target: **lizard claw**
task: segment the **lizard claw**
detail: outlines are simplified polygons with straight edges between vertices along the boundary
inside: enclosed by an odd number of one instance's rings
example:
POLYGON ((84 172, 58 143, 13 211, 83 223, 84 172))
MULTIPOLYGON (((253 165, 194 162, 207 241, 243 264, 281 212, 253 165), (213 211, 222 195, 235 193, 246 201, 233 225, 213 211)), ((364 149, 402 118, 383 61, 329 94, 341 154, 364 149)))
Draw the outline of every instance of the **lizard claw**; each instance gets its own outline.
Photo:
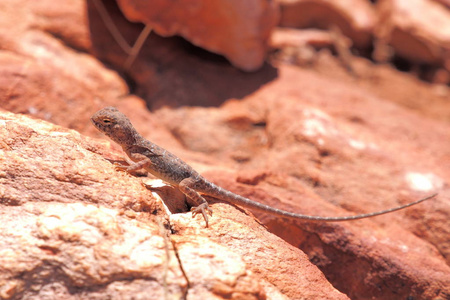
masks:
POLYGON ((205 202, 196 207, 191 207, 192 217, 194 217, 198 214, 201 213, 205 221, 206 225, 207 228, 209 224, 208 221, 208 213, 212 216, 213 211, 212 210, 209 206, 208 203, 205 202))

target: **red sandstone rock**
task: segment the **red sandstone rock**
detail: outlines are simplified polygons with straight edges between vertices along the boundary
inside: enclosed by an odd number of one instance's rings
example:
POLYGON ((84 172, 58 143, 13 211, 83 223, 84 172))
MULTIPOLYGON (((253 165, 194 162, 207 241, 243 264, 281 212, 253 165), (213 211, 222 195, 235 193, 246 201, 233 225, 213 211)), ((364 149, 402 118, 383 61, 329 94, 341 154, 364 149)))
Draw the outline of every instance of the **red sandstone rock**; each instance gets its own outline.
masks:
POLYGON ((433 1, 421 0, 382 0, 377 3, 379 19, 377 23, 376 34, 377 38, 393 47, 396 53, 400 56, 415 63, 422 63, 438 65, 444 65, 446 61, 450 60, 450 11, 441 5, 433 1))
POLYGON ((332 26, 331 30, 306 29, 276 28, 273 32, 270 41, 270 45, 275 52, 271 58, 274 64, 280 61, 290 64, 301 66, 311 67, 317 60, 319 56, 319 51, 327 50, 334 51, 342 66, 344 66, 348 73, 354 76, 356 75, 353 69, 352 64, 353 56, 350 49, 352 44, 351 40, 343 35, 338 27, 332 26))
POLYGON ((371 4, 365 0, 276 0, 280 3, 281 11, 281 16, 280 25, 288 27, 305 28, 312 27, 316 28, 327 29, 334 25, 339 27, 345 36, 349 37, 357 48, 367 48, 371 46, 372 32, 376 21, 374 11, 371 4))
POLYGON ((278 10, 274 1, 260 0, 242 1, 238 0, 234 1, 207 0, 203 1, 179 1, 175 2, 164 0, 147 1, 135 0, 119 0, 118 2, 122 10, 128 19, 135 22, 150 24, 155 32, 163 36, 180 35, 193 43, 210 51, 221 54, 228 58, 232 64, 246 71, 253 71, 261 67, 265 59, 266 45, 270 31, 278 23, 278 10))
POLYGON ((306 45, 310 45, 318 48, 329 47, 333 46, 333 39, 328 31, 313 29, 309 29, 301 30, 289 28, 284 28, 280 27, 275 29, 272 34, 270 40, 270 47, 277 49, 282 49, 286 47, 294 47, 292 46, 300 47, 306 45))
MULTIPOLYGON (((164 231, 158 223, 169 224, 174 231, 169 242, 168 290, 170 295, 187 294, 196 299, 212 295, 223 298, 240 297, 345 298, 336 288, 353 299, 442 298, 449 294, 449 198, 448 99, 435 93, 433 86, 384 66, 376 67, 368 62, 356 64, 362 75, 357 81, 320 53, 314 68, 307 70, 291 66, 266 67, 257 73, 246 74, 202 53, 191 53, 176 39, 150 38, 148 47, 128 75, 134 80, 134 91, 148 98, 129 96, 126 81, 91 56, 74 50, 92 45, 98 52, 99 43, 95 17, 87 21, 82 1, 70 4, 78 8, 65 23, 57 22, 59 14, 56 6, 45 26, 38 25, 46 3, 39 1, 39 10, 34 9, 36 1, 21 1, 18 8, 6 1, 0 3, 0 61, 0 104, 2 108, 43 118, 92 136, 100 136, 90 124, 89 116, 100 107, 113 104, 126 113, 143 135, 181 156, 211 180, 255 200, 281 208, 317 215, 345 215, 379 210, 413 200, 436 189, 440 192, 439 198, 404 211, 370 220, 336 224, 314 224, 290 222, 262 214, 256 215, 270 230, 296 247, 292 247, 263 229, 243 210, 227 204, 213 204, 214 212, 209 231, 204 229, 200 217, 192 219, 189 213, 169 215, 137 178, 117 171, 106 159, 119 160, 122 155, 118 147, 83 137, 72 131, 23 117, 2 114, 0 148, 0 269, 0 295, 5 298, 36 297, 54 299, 159 296, 164 295, 164 272, 166 259, 164 231), (192 284, 189 290, 171 245, 178 246, 182 264, 192 284), (63 34, 49 35, 40 28, 52 28, 50 32, 63 34), (78 42, 72 40, 76 33, 83 33, 78 42), (306 262, 304 252, 315 265, 306 262), (152 45, 156 40, 165 46, 152 45), (155 108, 152 114, 145 105, 155 108)), ((115 50, 114 41, 101 45, 109 62, 120 62, 124 55, 115 50)), ((121 30, 137 34, 140 28, 117 18, 121 30)), ((178 198, 167 188, 160 193, 165 201, 178 198)), ((61 15, 66 16, 69 9, 61 4, 61 15)), ((184 203, 172 209, 183 210, 184 203)))
POLYGON ((179 299, 186 295, 188 299, 270 299, 319 297, 323 299, 349 299, 333 288, 320 271, 310 263, 304 253, 269 233, 257 222, 228 205, 215 206, 214 230, 204 228, 203 222, 188 215, 171 215, 171 227, 177 233, 166 237, 170 233, 162 226, 166 222, 161 203, 140 183, 140 179, 118 171, 100 153, 111 151, 106 144, 83 137, 79 133, 23 116, 0 112, 0 132, 3 141, 0 148, 1 165, 0 182, 0 231, 0 295, 2 299, 31 298, 79 298, 92 299, 109 297, 119 299, 141 298, 150 299, 172 298, 179 299), (239 238, 224 237, 230 233, 239 234, 239 238))
MULTIPOLYGON (((314 215, 345 215, 350 213, 337 210, 323 199, 329 199, 354 212, 375 211, 401 203, 415 199, 436 189, 441 191, 444 180, 450 175, 447 167, 448 154, 431 140, 437 139, 449 140, 448 132, 439 122, 423 119, 401 108, 390 105, 382 105, 383 101, 352 86, 334 84, 310 71, 282 67, 277 80, 242 101, 231 101, 219 109, 192 108, 158 111, 157 116, 178 136, 185 147, 207 153, 228 167, 196 166, 209 178, 232 191, 273 206, 314 215), (237 179, 229 179, 235 167, 241 170, 237 179), (409 142, 412 135, 417 143, 428 146, 421 147, 409 142), (261 127, 253 124, 268 124, 261 127), (233 145, 239 141, 239 148, 233 145)), ((396 214, 362 221, 336 224, 307 224, 282 220, 274 216, 258 213, 257 215, 270 229, 291 243, 305 249, 311 260, 321 266, 329 278, 352 299, 369 298, 387 299, 421 296, 427 298, 437 297, 450 282, 440 274, 449 274, 450 269, 445 262, 449 259, 448 226, 449 206, 446 202, 447 194, 445 187, 438 199, 396 214), (438 225, 439 229, 429 231, 423 229, 438 225), (344 261, 343 265, 333 262, 338 257, 344 261)))
POLYGON ((76 50, 89 48, 91 43, 89 33, 84 1, 61 1, 56 7, 53 1, 20 1, 14 2, 2 1, 0 11, 0 27, 5 29, 0 32, 0 41, 3 51, 0 56, 0 74, 1 78, 0 91, 2 95, 0 99, 1 107, 16 112, 27 113, 34 116, 81 131, 91 130, 88 121, 87 107, 99 107, 99 99, 106 98, 115 99, 127 93, 128 89, 123 80, 114 72, 102 67, 102 63, 90 56, 76 50))

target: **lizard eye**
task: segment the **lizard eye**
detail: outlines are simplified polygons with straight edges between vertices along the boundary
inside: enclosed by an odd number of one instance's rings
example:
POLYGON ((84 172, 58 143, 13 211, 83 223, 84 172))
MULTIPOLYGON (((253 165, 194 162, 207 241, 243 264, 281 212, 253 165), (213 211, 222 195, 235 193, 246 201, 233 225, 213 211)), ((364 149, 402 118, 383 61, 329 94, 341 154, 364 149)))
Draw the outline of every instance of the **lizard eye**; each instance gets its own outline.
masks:
POLYGON ((109 119, 103 119, 102 121, 104 122, 102 123, 109 124, 113 122, 109 119))

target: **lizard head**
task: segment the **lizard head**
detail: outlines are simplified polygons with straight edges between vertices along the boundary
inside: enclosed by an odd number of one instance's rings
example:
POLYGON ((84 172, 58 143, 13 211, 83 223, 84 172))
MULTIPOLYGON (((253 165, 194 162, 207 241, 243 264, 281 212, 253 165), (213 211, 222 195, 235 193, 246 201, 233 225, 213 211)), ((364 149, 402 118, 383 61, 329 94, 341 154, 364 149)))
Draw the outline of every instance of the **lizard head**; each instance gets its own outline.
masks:
POLYGON ((94 114, 91 118, 91 120, 95 127, 114 141, 123 147, 123 146, 132 145, 135 141, 137 133, 138 134, 127 117, 122 113, 114 107, 105 107, 94 114))

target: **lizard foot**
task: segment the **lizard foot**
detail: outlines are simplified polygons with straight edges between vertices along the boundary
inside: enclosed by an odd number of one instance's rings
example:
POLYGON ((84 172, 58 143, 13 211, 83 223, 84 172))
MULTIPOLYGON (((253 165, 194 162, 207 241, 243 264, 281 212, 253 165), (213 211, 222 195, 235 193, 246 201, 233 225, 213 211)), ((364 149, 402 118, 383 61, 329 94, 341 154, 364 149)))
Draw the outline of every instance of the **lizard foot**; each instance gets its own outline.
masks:
POLYGON ((130 166, 115 163, 114 166, 116 171, 123 171, 127 172, 128 171, 128 167, 130 166))
POLYGON ((198 214, 201 213, 205 221, 206 225, 207 228, 208 226, 208 213, 212 216, 213 211, 212 210, 209 206, 208 203, 205 202, 196 207, 191 207, 192 217, 194 217, 198 214))

